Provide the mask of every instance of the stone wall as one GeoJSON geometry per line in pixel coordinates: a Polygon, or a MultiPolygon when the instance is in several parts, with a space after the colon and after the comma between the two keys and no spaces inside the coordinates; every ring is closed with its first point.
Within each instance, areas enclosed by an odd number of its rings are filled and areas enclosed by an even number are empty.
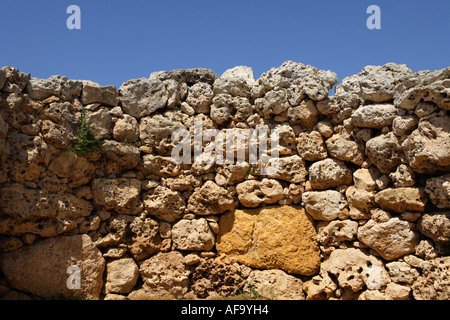
{"type": "MultiPolygon", "coordinates": [[[[227,71],[220,77],[208,69],[177,70],[152,73],[149,78],[129,80],[119,88],[57,76],[39,80],[8,66],[0,69],[0,294],[3,299],[49,298],[78,296],[94,299],[153,299],[227,297],[255,291],[269,299],[450,299],[450,261],[450,69],[413,72],[404,65],[369,66],[338,84],[333,97],[328,94],[338,82],[336,73],[288,61],[265,73],[255,82],[251,68],[237,67],[227,71]],[[178,142],[172,140],[172,133],[179,128],[195,133],[194,122],[202,120],[201,130],[216,129],[220,132],[264,128],[279,131],[279,167],[275,173],[263,174],[264,164],[249,161],[232,163],[177,163],[171,155],[178,142]],[[74,151],[83,114],[96,139],[103,141],[101,148],[81,155],[74,151]]],[[[243,140],[233,147],[244,146],[248,156],[248,144],[243,140]]],[[[212,146],[203,140],[200,146],[204,151],[212,146]]]]}

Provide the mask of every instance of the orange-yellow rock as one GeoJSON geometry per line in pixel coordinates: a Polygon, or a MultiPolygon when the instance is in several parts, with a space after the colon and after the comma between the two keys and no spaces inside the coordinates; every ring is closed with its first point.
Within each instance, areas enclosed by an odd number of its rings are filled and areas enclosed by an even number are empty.
{"type": "Polygon", "coordinates": [[[237,210],[224,214],[221,218],[219,224],[220,228],[216,243],[218,253],[235,259],[240,263],[256,268],[267,269],[282,269],[289,273],[305,275],[313,275],[317,273],[320,263],[319,248],[317,242],[317,235],[312,220],[300,206],[272,206],[264,208],[237,210]]]}

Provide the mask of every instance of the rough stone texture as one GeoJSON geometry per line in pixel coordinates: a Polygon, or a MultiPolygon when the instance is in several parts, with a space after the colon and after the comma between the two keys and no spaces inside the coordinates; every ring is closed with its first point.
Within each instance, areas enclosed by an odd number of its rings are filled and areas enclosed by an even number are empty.
{"type": "Polygon", "coordinates": [[[340,95],[351,94],[359,96],[364,100],[369,100],[375,102],[386,102],[393,99],[396,85],[406,76],[411,75],[412,71],[405,65],[392,63],[388,63],[383,66],[367,66],[358,74],[345,78],[336,88],[336,95],[340,95]]]}
{"type": "Polygon", "coordinates": [[[417,226],[421,233],[430,238],[436,243],[436,249],[442,254],[447,256],[450,252],[450,211],[446,211],[442,212],[433,212],[427,213],[421,216],[418,221],[417,226]]]}
{"type": "Polygon", "coordinates": [[[29,189],[20,184],[15,184],[0,189],[0,234],[17,235],[25,233],[33,233],[45,237],[53,237],[76,228],[76,220],[81,217],[89,216],[93,208],[90,202],[76,197],[70,194],[53,194],[41,189],[29,189]]]}
{"type": "Polygon", "coordinates": [[[141,182],[135,179],[120,178],[122,179],[94,179],[92,183],[92,189],[94,200],[94,206],[101,208],[104,210],[114,210],[119,213],[136,214],[140,212],[143,208],[140,200],[141,182]]]}
{"type": "Polygon", "coordinates": [[[184,211],[186,206],[184,200],[178,191],[173,191],[167,188],[159,186],[152,190],[148,193],[143,200],[146,211],[151,215],[161,220],[171,223],[180,218],[184,211]]]}
{"type": "Polygon", "coordinates": [[[263,299],[280,300],[304,300],[305,296],[303,290],[303,284],[301,280],[280,270],[255,270],[251,272],[246,281],[246,285],[244,288],[244,292],[249,292],[251,287],[259,293],[263,299]]]}
{"type": "Polygon", "coordinates": [[[383,190],[376,194],[375,199],[376,203],[383,209],[390,211],[401,213],[408,211],[415,211],[424,212],[426,203],[427,203],[427,198],[423,189],[421,188],[404,187],[402,188],[390,188],[383,190]]]}
{"type": "Polygon", "coordinates": [[[376,128],[380,129],[386,126],[390,126],[397,115],[397,110],[394,105],[386,104],[375,105],[361,106],[352,114],[351,118],[354,125],[358,127],[376,128]]]}
{"type": "Polygon", "coordinates": [[[183,219],[174,224],[172,228],[172,240],[175,247],[180,250],[194,250],[209,251],[214,247],[215,241],[214,235],[211,230],[206,219],[202,218],[190,220],[183,219]]]}
{"type": "Polygon", "coordinates": [[[442,209],[446,208],[450,208],[450,173],[442,176],[431,178],[426,181],[426,186],[425,191],[432,203],[438,208],[442,209]]]}
{"type": "Polygon", "coordinates": [[[168,100],[167,91],[165,85],[160,80],[150,80],[143,78],[126,81],[119,89],[119,92],[121,97],[122,107],[123,111],[133,117],[139,119],[152,113],[166,105],[168,100]]]}
{"type": "Polygon", "coordinates": [[[428,261],[423,265],[422,274],[414,283],[412,287],[414,298],[418,300],[450,300],[450,287],[448,280],[450,276],[450,257],[442,257],[428,261]]]}
{"type": "Polygon", "coordinates": [[[446,116],[447,117],[434,117],[429,120],[424,120],[419,122],[418,129],[414,130],[408,138],[403,141],[402,147],[411,167],[415,172],[422,173],[427,173],[444,172],[450,170],[450,117],[446,116]]]}
{"type": "Polygon", "coordinates": [[[342,130],[342,131],[333,135],[328,139],[326,141],[326,145],[330,155],[334,158],[344,161],[351,162],[358,165],[362,164],[364,160],[364,149],[363,145],[355,141],[351,136],[351,132],[347,130],[342,130]]]}
{"type": "Polygon", "coordinates": [[[358,223],[356,221],[348,220],[336,220],[329,222],[321,222],[317,225],[318,233],[318,240],[321,244],[326,245],[339,246],[342,242],[347,241],[351,241],[355,239],[357,234],[358,227],[358,223]]]}
{"type": "Polygon", "coordinates": [[[308,161],[316,161],[325,159],[327,156],[327,150],[324,143],[322,136],[318,131],[311,131],[310,133],[304,132],[300,133],[297,139],[297,151],[301,158],[308,161]]]}
{"type": "Polygon", "coordinates": [[[83,81],[83,88],[81,96],[81,101],[84,105],[88,105],[93,103],[97,103],[102,104],[108,106],[113,106],[113,107],[117,105],[119,101],[119,95],[117,91],[115,86],[102,86],[98,84],[91,81],[83,81]]]}
{"type": "Polygon", "coordinates": [[[262,181],[253,180],[245,181],[237,185],[236,189],[240,203],[246,207],[256,207],[262,203],[267,204],[272,204],[277,202],[283,198],[283,189],[280,183],[276,180],[264,178],[262,181]]]}
{"type": "Polygon", "coordinates": [[[292,206],[283,206],[258,209],[237,210],[223,215],[219,222],[220,229],[216,243],[216,247],[219,254],[223,254],[235,259],[239,262],[252,267],[267,269],[282,269],[289,273],[311,275],[316,273],[320,262],[318,246],[316,240],[316,232],[311,221],[301,208],[292,206]]]}
{"type": "Polygon", "coordinates": [[[365,153],[373,164],[383,173],[389,173],[399,165],[400,165],[404,156],[402,149],[400,145],[396,136],[391,132],[378,136],[371,139],[366,143],[366,149],[365,153]]]}
{"type": "Polygon", "coordinates": [[[352,175],[350,170],[346,167],[345,163],[339,160],[329,158],[324,160],[318,161],[311,165],[309,169],[309,173],[310,181],[312,188],[320,190],[336,187],[340,185],[350,185],[352,181],[352,175]]]}
{"type": "Polygon", "coordinates": [[[131,233],[130,242],[131,242],[128,246],[128,250],[135,260],[139,261],[146,258],[159,251],[161,244],[161,239],[159,233],[160,230],[158,221],[150,218],[135,217],[129,226],[129,233],[131,233]]]}
{"type": "Polygon", "coordinates": [[[144,261],[140,266],[139,271],[144,281],[144,285],[143,287],[149,296],[159,298],[164,297],[169,298],[180,298],[187,292],[188,288],[190,272],[188,268],[183,262],[183,255],[176,251],[171,251],[173,252],[160,253],[144,261]]]}
{"type": "Polygon", "coordinates": [[[139,275],[139,269],[135,261],[131,258],[121,258],[123,259],[114,260],[107,263],[106,268],[107,275],[106,280],[105,288],[107,293],[128,293],[132,290],[138,279],[139,275]]]}
{"type": "Polygon", "coordinates": [[[193,212],[198,215],[220,214],[228,210],[233,210],[236,205],[233,196],[224,188],[218,186],[213,181],[208,181],[203,184],[203,186],[195,191],[191,196],[188,201],[188,210],[193,212]]]}
{"type": "Polygon", "coordinates": [[[340,192],[332,190],[325,191],[317,191],[305,192],[302,194],[302,198],[303,204],[307,212],[316,220],[322,220],[329,221],[333,220],[339,216],[339,214],[344,208],[346,204],[345,198],[340,192]]]}
{"type": "Polygon", "coordinates": [[[410,222],[402,220],[397,217],[394,217],[385,222],[378,222],[374,220],[370,220],[363,226],[358,229],[358,238],[361,242],[375,250],[386,260],[391,260],[396,259],[410,253],[414,252],[415,248],[418,243],[418,234],[413,230],[414,224],[410,222]]]}
{"type": "Polygon", "coordinates": [[[102,277],[105,266],[105,262],[100,251],[95,246],[90,237],[86,235],[74,235],[42,240],[30,246],[24,247],[16,251],[7,254],[3,254],[0,260],[0,267],[5,276],[9,284],[18,289],[32,294],[42,298],[50,298],[62,294],[69,297],[75,293],[67,288],[67,282],[70,275],[66,272],[69,266],[78,266],[81,274],[79,296],[91,299],[98,299],[100,295],[103,282],[102,277]]]}

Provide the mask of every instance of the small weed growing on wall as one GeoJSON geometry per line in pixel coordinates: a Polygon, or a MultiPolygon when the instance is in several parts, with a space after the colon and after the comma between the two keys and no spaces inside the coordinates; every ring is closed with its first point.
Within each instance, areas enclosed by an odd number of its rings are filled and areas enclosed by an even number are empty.
{"type": "Polygon", "coordinates": [[[84,106],[81,111],[81,123],[80,128],[76,131],[76,135],[77,143],[71,147],[69,151],[76,154],[80,156],[85,156],[90,155],[95,153],[99,153],[102,151],[102,147],[103,141],[95,138],[95,136],[86,120],[86,114],[85,116],[86,111],[84,106]]]}

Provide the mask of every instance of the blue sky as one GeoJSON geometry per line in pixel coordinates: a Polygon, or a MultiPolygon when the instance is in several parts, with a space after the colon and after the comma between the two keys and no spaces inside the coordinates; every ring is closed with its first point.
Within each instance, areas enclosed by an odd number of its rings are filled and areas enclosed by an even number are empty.
{"type": "Polygon", "coordinates": [[[286,59],[337,72],[340,82],[344,77],[360,72],[365,65],[382,65],[388,62],[405,63],[414,71],[441,69],[450,65],[450,0],[341,0],[277,0],[166,0],[162,1],[134,0],[0,0],[0,66],[10,65],[41,79],[58,73],[72,79],[89,79],[104,85],[120,85],[128,79],[147,77],[153,71],[200,67],[212,69],[220,75],[227,69],[240,65],[252,66],[256,78],[272,67],[279,67],[286,59]],[[373,3],[381,8],[381,30],[370,30],[366,27],[367,7],[373,3]],[[70,30],[66,28],[67,7],[74,4],[81,8],[81,30],[70,30]]]}

